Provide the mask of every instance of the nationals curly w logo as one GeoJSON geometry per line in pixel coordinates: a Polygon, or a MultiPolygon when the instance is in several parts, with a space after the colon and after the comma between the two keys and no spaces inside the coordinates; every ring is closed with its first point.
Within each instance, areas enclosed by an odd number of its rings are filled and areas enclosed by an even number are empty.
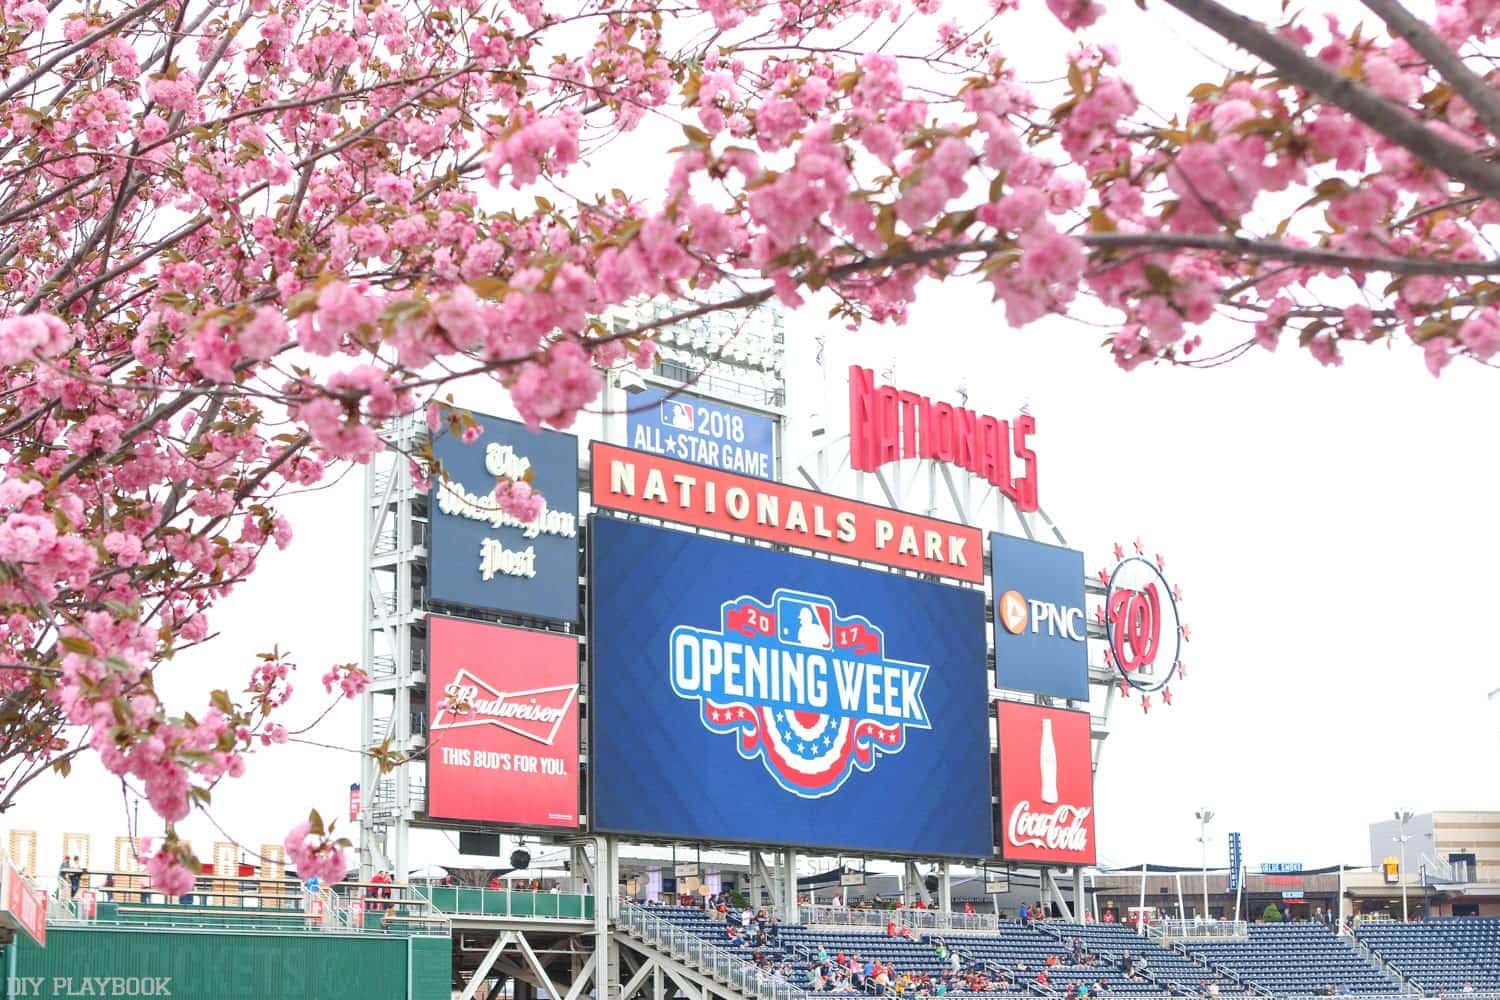
{"type": "Polygon", "coordinates": [[[886,659],[884,631],[862,616],[841,616],[831,597],[778,588],[767,604],[747,594],[722,603],[716,629],[680,625],[670,634],[671,687],[679,697],[700,702],[700,722],[711,732],[733,736],[740,758],[759,761],[784,790],[812,800],[835,793],[855,771],[873,770],[881,755],[899,753],[905,746],[907,729],[932,729],[921,696],[929,665],[886,659]]]}

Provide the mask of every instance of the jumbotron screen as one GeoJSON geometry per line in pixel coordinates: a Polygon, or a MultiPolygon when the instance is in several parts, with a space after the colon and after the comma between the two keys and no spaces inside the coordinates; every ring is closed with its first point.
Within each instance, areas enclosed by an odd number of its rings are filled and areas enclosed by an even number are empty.
{"type": "Polygon", "coordinates": [[[591,518],[591,826],[602,832],[640,836],[970,858],[993,853],[983,598],[981,592],[598,515],[591,518]]]}

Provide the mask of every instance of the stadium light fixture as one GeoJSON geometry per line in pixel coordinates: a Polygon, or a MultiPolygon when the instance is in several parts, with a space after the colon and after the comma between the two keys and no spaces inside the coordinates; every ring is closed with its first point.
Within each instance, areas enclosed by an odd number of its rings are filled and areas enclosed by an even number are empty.
{"type": "Polygon", "coordinates": [[[632,395],[638,394],[644,391],[647,387],[643,379],[636,371],[624,369],[617,372],[616,381],[620,388],[632,395]]]}
{"type": "Polygon", "coordinates": [[[1203,900],[1202,917],[1205,921],[1209,919],[1207,870],[1206,854],[1207,850],[1207,827],[1215,814],[1205,806],[1195,814],[1200,823],[1200,844],[1202,868],[1202,884],[1203,900]]]}
{"type": "Polygon", "coordinates": [[[1406,825],[1413,817],[1413,811],[1399,809],[1394,812],[1394,819],[1398,822],[1400,832],[1398,836],[1392,839],[1400,843],[1400,858],[1398,871],[1402,890],[1402,914],[1403,922],[1408,922],[1408,901],[1406,859],[1406,843],[1410,839],[1406,831],[1406,825]]]}

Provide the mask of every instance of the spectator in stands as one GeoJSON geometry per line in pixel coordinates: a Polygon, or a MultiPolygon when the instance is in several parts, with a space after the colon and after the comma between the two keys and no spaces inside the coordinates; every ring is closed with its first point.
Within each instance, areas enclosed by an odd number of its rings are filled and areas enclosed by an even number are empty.
{"type": "Polygon", "coordinates": [[[1084,982],[1078,985],[1077,996],[1082,1000],[1087,1000],[1090,994],[1088,983],[1084,982]]]}
{"type": "Polygon", "coordinates": [[[1031,914],[1033,920],[1041,920],[1045,918],[1047,914],[1043,907],[1042,901],[1038,900],[1032,908],[1031,914]]]}
{"type": "Polygon", "coordinates": [[[1114,904],[1111,900],[1106,906],[1101,918],[1103,923],[1109,924],[1113,924],[1117,922],[1117,915],[1114,904]]]}
{"type": "Polygon", "coordinates": [[[949,958],[949,963],[951,971],[956,974],[961,970],[961,957],[957,951],[950,951],[949,958]]]}
{"type": "Polygon", "coordinates": [[[888,921],[886,928],[887,937],[897,937],[897,928],[894,921],[888,921]]]}
{"type": "Polygon", "coordinates": [[[1120,959],[1120,966],[1123,973],[1129,978],[1133,978],[1135,966],[1135,960],[1129,949],[1124,949],[1120,959]]]}
{"type": "Polygon", "coordinates": [[[1045,986],[1050,984],[1050,980],[1047,972],[1044,968],[1035,978],[1036,984],[1045,986]]]}
{"type": "Polygon", "coordinates": [[[1029,926],[1030,922],[1030,911],[1028,905],[1024,902],[1019,905],[1018,916],[1019,920],[1023,926],[1029,926]]]}
{"type": "Polygon", "coordinates": [[[1054,968],[1060,965],[1061,961],[1058,955],[1054,954],[1050,954],[1045,958],[1045,963],[1048,968],[1054,968]]]}
{"type": "Polygon", "coordinates": [[[488,888],[491,890],[497,890],[502,889],[500,877],[497,874],[490,879],[488,888]]]}
{"type": "Polygon", "coordinates": [[[69,856],[65,854],[59,867],[57,889],[59,898],[66,901],[72,898],[71,879],[72,862],[69,856]]]}
{"type": "Polygon", "coordinates": [[[1467,994],[1474,993],[1475,989],[1471,981],[1465,981],[1461,989],[1461,992],[1467,994]]]}
{"type": "Polygon", "coordinates": [[[965,902],[963,911],[965,915],[973,915],[976,913],[972,903],[965,902]]]}
{"type": "Polygon", "coordinates": [[[1096,996],[1109,992],[1107,985],[1103,979],[1096,981],[1091,992],[1096,996]]]}

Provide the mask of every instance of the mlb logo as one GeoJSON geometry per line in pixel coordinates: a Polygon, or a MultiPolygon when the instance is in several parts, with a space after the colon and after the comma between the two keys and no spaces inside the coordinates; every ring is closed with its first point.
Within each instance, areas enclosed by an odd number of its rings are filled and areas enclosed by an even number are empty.
{"type": "Polygon", "coordinates": [[[668,400],[662,401],[661,408],[662,422],[672,428],[691,431],[695,426],[695,414],[693,404],[677,400],[668,400]]]}
{"type": "Polygon", "coordinates": [[[784,642],[809,648],[826,650],[832,648],[832,636],[833,616],[831,604],[813,600],[785,597],[780,597],[777,602],[777,617],[780,639],[784,642]]]}

